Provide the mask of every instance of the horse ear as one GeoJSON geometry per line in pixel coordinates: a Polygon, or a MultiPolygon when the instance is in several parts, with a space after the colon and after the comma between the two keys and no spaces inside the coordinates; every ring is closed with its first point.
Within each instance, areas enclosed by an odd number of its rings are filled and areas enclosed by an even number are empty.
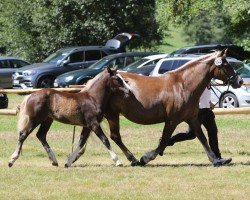
{"type": "Polygon", "coordinates": [[[108,73],[109,71],[110,76],[113,76],[114,74],[112,70],[108,67],[107,68],[108,73]]]}
{"type": "Polygon", "coordinates": [[[113,68],[115,72],[118,70],[118,65],[115,65],[114,68],[113,68]]]}
{"type": "Polygon", "coordinates": [[[219,54],[219,57],[226,57],[226,56],[228,49],[229,48],[227,48],[223,49],[219,54]]]}

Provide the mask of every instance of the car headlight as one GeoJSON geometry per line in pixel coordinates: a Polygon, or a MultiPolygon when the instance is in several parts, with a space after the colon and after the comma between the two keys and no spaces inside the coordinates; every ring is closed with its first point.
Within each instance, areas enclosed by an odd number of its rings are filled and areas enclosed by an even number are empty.
{"type": "Polygon", "coordinates": [[[65,82],[71,81],[74,77],[73,76],[69,76],[65,78],[65,82]]]}
{"type": "Polygon", "coordinates": [[[248,86],[242,85],[241,88],[247,92],[250,93],[250,87],[248,86]]]}
{"type": "Polygon", "coordinates": [[[36,74],[37,72],[33,70],[31,70],[27,71],[29,70],[23,72],[24,77],[25,76],[32,76],[36,74]]]}

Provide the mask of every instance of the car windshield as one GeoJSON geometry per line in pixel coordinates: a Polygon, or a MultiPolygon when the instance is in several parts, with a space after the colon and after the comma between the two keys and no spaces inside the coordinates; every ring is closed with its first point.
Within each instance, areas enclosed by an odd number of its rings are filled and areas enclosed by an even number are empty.
{"type": "Polygon", "coordinates": [[[104,67],[105,66],[107,66],[110,60],[106,58],[103,58],[101,59],[90,66],[89,69],[100,69],[104,67]]]}
{"type": "Polygon", "coordinates": [[[69,55],[70,52],[60,51],[58,51],[52,54],[43,61],[43,62],[50,63],[57,63],[59,62],[69,55]]]}
{"type": "Polygon", "coordinates": [[[143,59],[140,59],[132,63],[123,69],[126,71],[128,70],[132,70],[138,68],[139,65],[140,67],[140,65],[149,61],[149,59],[145,58],[141,58],[143,59]]]}
{"type": "Polygon", "coordinates": [[[232,66],[236,71],[237,72],[238,72],[241,77],[250,77],[250,65],[245,64],[241,62],[235,62],[231,63],[230,61],[230,63],[232,66]]]}

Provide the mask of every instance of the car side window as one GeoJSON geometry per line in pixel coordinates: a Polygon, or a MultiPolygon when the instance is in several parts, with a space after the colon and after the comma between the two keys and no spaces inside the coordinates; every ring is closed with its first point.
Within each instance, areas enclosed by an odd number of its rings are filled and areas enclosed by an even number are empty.
{"type": "Polygon", "coordinates": [[[8,60],[3,60],[1,61],[0,62],[0,68],[11,68],[11,66],[9,64],[8,60]]]}
{"type": "Polygon", "coordinates": [[[72,63],[83,62],[84,60],[84,55],[83,51],[78,51],[80,52],[76,52],[72,53],[69,57],[70,59],[70,63],[72,63]]]}
{"type": "Polygon", "coordinates": [[[108,55],[106,52],[102,51],[101,52],[101,57],[104,57],[108,55]]]}
{"type": "Polygon", "coordinates": [[[125,62],[125,66],[126,66],[134,62],[135,61],[134,57],[126,57],[125,62]]]}
{"type": "Polygon", "coordinates": [[[101,52],[98,50],[88,50],[90,51],[85,51],[85,61],[92,61],[101,59],[101,52]]]}
{"type": "Polygon", "coordinates": [[[30,63],[23,62],[25,61],[17,60],[11,60],[11,64],[12,68],[16,68],[14,69],[19,68],[20,68],[29,64],[30,63]]]}
{"type": "Polygon", "coordinates": [[[120,57],[122,58],[117,58],[115,61],[115,65],[119,67],[117,68],[123,68],[125,63],[125,57],[120,57]]]}
{"type": "Polygon", "coordinates": [[[176,61],[172,68],[172,70],[176,69],[180,67],[189,61],[187,60],[178,60],[180,61],[176,61]]]}
{"type": "Polygon", "coordinates": [[[163,74],[164,73],[172,70],[172,66],[174,61],[173,60],[169,60],[167,61],[163,61],[160,67],[158,72],[159,74],[163,74]]]}

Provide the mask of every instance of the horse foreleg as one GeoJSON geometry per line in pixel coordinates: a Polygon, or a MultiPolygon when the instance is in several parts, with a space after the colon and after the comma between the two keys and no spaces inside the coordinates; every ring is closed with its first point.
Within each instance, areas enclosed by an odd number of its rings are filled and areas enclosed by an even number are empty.
{"type": "Polygon", "coordinates": [[[98,137],[106,147],[107,148],[110,155],[114,162],[115,162],[116,166],[121,166],[122,164],[117,155],[112,149],[110,143],[108,139],[102,130],[100,126],[101,125],[94,127],[93,126],[93,131],[95,132],[98,137]]]}
{"type": "Polygon", "coordinates": [[[218,160],[208,144],[207,140],[201,128],[201,126],[198,120],[194,120],[193,122],[189,123],[190,127],[194,131],[197,137],[203,146],[207,155],[209,159],[213,164],[215,166],[217,166],[221,165],[221,161],[219,159],[218,160]]]}
{"type": "Polygon", "coordinates": [[[72,164],[73,163],[77,160],[78,160],[81,155],[85,152],[86,145],[85,145],[88,138],[90,134],[91,130],[89,128],[85,127],[83,127],[81,133],[80,139],[77,147],[68,157],[65,164],[65,167],[70,167],[72,164]]]}
{"type": "Polygon", "coordinates": [[[113,141],[118,145],[123,152],[127,158],[131,163],[132,166],[136,166],[140,165],[140,163],[129,150],[124,144],[122,141],[120,134],[119,119],[119,115],[112,114],[112,118],[107,118],[110,128],[110,136],[113,141]]]}
{"type": "Polygon", "coordinates": [[[42,144],[47,153],[50,160],[52,161],[52,165],[54,166],[58,166],[58,163],[56,157],[54,153],[47,142],[46,138],[47,134],[48,131],[51,126],[51,125],[53,121],[53,119],[49,118],[46,119],[46,120],[42,122],[36,135],[39,140],[42,144]]]}
{"type": "Polygon", "coordinates": [[[177,125],[170,122],[166,122],[168,123],[165,123],[164,129],[162,133],[162,136],[157,148],[156,149],[151,151],[147,153],[143,156],[141,157],[140,162],[141,165],[145,165],[146,164],[152,160],[154,160],[160,152],[163,152],[167,145],[171,136],[175,129],[177,125]]]}

